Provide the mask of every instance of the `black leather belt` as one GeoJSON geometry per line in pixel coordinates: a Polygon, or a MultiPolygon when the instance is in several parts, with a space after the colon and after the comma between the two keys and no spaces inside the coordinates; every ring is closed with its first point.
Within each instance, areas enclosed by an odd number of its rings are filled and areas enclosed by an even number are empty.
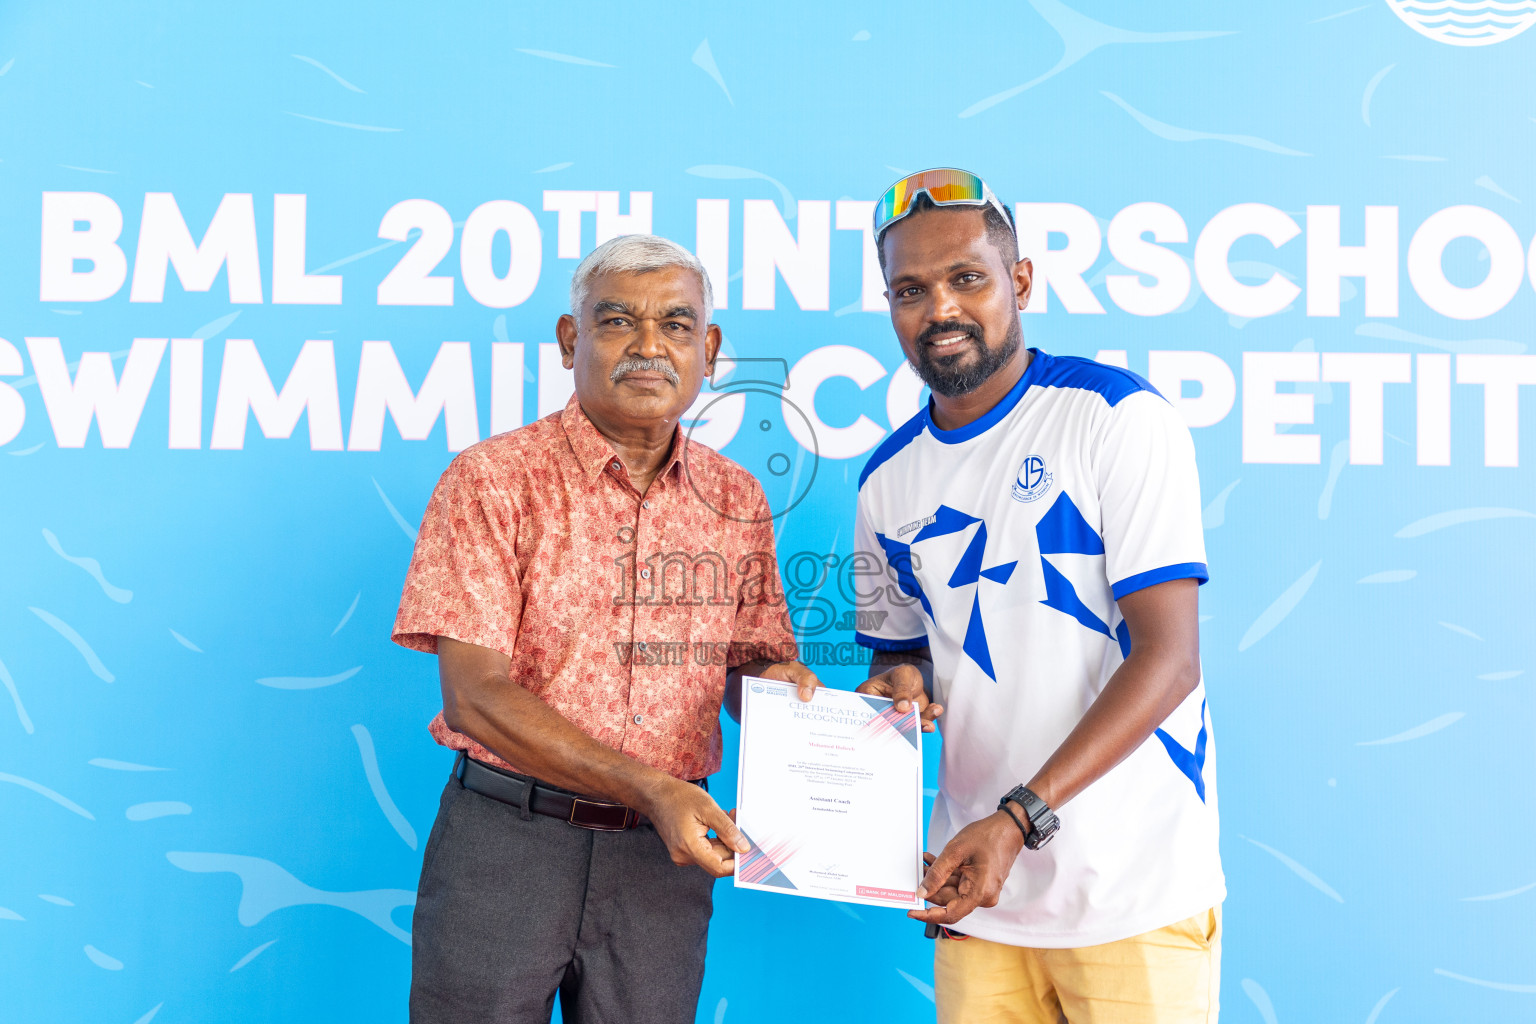
{"type": "Polygon", "coordinates": [[[530,777],[515,773],[465,756],[458,776],[464,787],[482,795],[519,808],[525,807],[532,812],[564,820],[574,826],[597,831],[621,831],[649,823],[639,812],[623,804],[594,800],[544,784],[530,777]]]}

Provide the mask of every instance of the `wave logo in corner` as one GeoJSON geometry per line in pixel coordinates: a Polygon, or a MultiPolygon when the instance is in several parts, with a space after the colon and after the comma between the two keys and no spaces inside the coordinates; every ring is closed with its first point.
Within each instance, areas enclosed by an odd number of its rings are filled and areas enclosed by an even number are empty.
{"type": "Polygon", "coordinates": [[[1436,41],[1455,46],[1482,46],[1502,42],[1522,33],[1536,23],[1536,0],[1386,0],[1387,4],[1399,18],[1416,32],[1436,41]]]}
{"type": "Polygon", "coordinates": [[[1027,503],[1033,502],[1044,496],[1050,490],[1053,480],[1053,475],[1047,471],[1045,461],[1039,455],[1029,455],[1021,464],[1011,489],[1012,497],[1016,500],[1027,503]]]}

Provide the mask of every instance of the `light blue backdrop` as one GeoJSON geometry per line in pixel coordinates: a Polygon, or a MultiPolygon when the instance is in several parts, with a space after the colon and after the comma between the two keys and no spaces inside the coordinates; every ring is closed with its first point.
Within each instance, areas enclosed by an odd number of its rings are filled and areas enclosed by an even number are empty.
{"type": "MultiPolygon", "coordinates": [[[[1184,217],[1191,240],[1224,207],[1265,203],[1304,223],[1307,204],[1340,206],[1345,244],[1359,244],[1365,205],[1400,208],[1400,262],[1418,225],[1442,207],[1486,207],[1530,245],[1536,201],[1536,31],[1484,46],[1455,46],[1412,28],[1383,0],[1234,5],[1201,0],[1169,10],[1114,3],[666,5],[340,4],[82,4],[55,1],[0,8],[0,338],[0,384],[14,389],[26,416],[0,465],[0,1017],[31,1022],[405,1020],[411,892],[449,759],[424,731],[439,702],[433,661],[387,642],[415,525],[449,453],[441,419],[425,441],[405,441],[386,423],[382,451],[311,451],[304,421],[289,439],[266,439],[253,419],[242,450],[209,449],[224,342],[251,338],[279,387],[306,339],[333,341],[343,426],[349,419],[363,340],[389,339],[413,388],[447,340],[471,344],[481,435],[490,431],[492,343],[523,343],[526,419],[538,408],[537,344],[550,341],[574,261],[558,257],[548,189],[652,192],[655,231],[694,245],[697,198],[729,199],[731,275],[741,272],[744,201],[771,199],[793,233],[797,200],[872,199],[899,172],[945,162],[977,169],[1007,201],[1076,204],[1104,226],[1129,203],[1164,202],[1184,217]],[[130,280],[100,302],[40,299],[40,214],[43,192],[100,192],[120,208],[129,269],[146,192],[172,192],[196,241],[226,193],[253,195],[265,304],[232,304],[223,273],[208,292],[186,292],[172,271],[162,302],[129,302],[130,280]],[[458,281],[452,307],[379,307],[374,291],[404,250],[377,237],[383,212],[411,197],[439,203],[458,223],[489,199],[521,202],[542,229],[542,268],[533,297],[505,310],[478,304],[458,281]],[[204,338],[202,450],[168,449],[169,353],[155,378],[129,448],[60,447],[26,339],[50,337],[72,365],[84,352],[109,352],[120,375],[133,338],[204,338]],[[276,193],[308,195],[307,266],[344,278],[341,305],[272,305],[272,211],[276,193]]],[[[1262,319],[1232,315],[1195,290],[1176,313],[1135,317],[1109,300],[1107,247],[1084,275],[1106,314],[1070,314],[1060,299],[1024,324],[1030,344],[1069,355],[1120,349],[1141,373],[1154,349],[1217,354],[1238,380],[1238,401],[1217,424],[1196,429],[1213,582],[1202,592],[1203,656],[1219,748],[1227,900],[1223,997],[1228,1021],[1522,1021],[1536,1016],[1536,798],[1533,794],[1533,430],[1523,466],[1485,467],[1483,387],[1451,384],[1451,466],[1417,466],[1415,387],[1386,385],[1384,465],[1349,463],[1351,384],[1296,384],[1315,407],[1318,464],[1243,463],[1243,352],[1525,354],[1536,302],[1528,280],[1491,316],[1463,322],[1429,307],[1404,271],[1398,315],[1366,318],[1356,277],[1337,317],[1308,317],[1304,298],[1262,319]]],[[[896,912],[735,891],[719,886],[700,1021],[930,1019],[931,945],[896,912]]],[[[737,355],[797,360],[826,345],[857,346],[893,372],[901,361],[885,315],[860,311],[860,233],[831,229],[829,308],[803,309],[782,281],[773,311],[744,309],[739,277],[719,318],[737,355]]],[[[783,520],[779,553],[849,554],[857,458],[822,458],[808,498],[783,520]]],[[[868,388],[833,378],[810,401],[826,424],[888,426],[885,378],[868,388]]],[[[1231,251],[1238,278],[1308,281],[1305,239],[1280,246],[1247,237],[1231,251]]],[[[727,453],[757,471],[785,443],[778,404],[758,394],[727,453]]],[[[1462,238],[1446,249],[1446,274],[1464,289],[1510,257],[1462,238]]],[[[830,664],[823,678],[848,687],[862,671],[830,664]]],[[[735,789],[729,753],[716,792],[735,789]]],[[[438,272],[459,274],[457,243],[438,272]]],[[[0,390],[0,428],[17,418],[0,390]]]]}

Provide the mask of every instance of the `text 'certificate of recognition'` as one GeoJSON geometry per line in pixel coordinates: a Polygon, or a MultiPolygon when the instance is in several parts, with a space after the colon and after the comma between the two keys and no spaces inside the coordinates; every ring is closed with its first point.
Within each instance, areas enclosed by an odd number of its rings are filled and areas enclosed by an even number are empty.
{"type": "Polygon", "coordinates": [[[750,676],[743,681],[737,824],[752,845],[749,853],[736,855],[736,886],[870,905],[921,908],[914,894],[921,877],[922,756],[917,710],[898,714],[891,699],[819,687],[810,703],[802,703],[794,686],[750,676]]]}

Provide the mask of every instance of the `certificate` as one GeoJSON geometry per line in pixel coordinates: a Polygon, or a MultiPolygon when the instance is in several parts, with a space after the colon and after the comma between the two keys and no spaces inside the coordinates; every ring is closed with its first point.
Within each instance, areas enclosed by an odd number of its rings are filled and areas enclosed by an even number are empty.
{"type": "Polygon", "coordinates": [[[736,855],[735,886],[869,905],[921,908],[914,894],[921,877],[922,756],[917,709],[900,715],[889,698],[818,687],[810,703],[801,703],[795,686],[750,676],[744,679],[736,823],[751,844],[750,852],[736,855]]]}

